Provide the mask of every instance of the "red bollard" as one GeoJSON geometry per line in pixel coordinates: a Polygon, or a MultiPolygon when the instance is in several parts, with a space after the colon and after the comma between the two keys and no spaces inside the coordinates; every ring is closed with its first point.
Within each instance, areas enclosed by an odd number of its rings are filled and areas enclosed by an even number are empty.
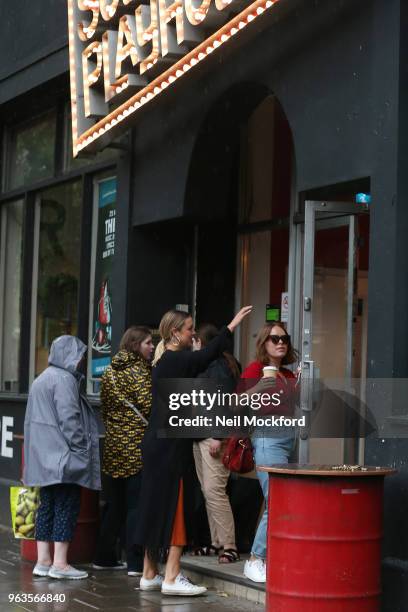
{"type": "Polygon", "coordinates": [[[366,467],[364,471],[334,470],[329,466],[282,465],[269,468],[259,468],[270,473],[268,509],[266,611],[274,612],[379,612],[381,591],[381,548],[383,513],[383,489],[384,477],[396,471],[391,469],[366,467]]]}

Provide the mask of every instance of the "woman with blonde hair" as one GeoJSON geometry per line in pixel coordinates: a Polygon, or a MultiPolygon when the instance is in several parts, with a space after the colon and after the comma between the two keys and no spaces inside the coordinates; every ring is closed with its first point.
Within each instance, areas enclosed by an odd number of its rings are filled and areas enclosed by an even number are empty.
{"type": "MultiPolygon", "coordinates": [[[[273,393],[279,393],[282,399],[278,409],[270,406],[261,409],[258,414],[263,415],[277,412],[281,415],[292,416],[295,408],[295,375],[288,369],[284,367],[297,361],[297,353],[292,346],[290,337],[283,323],[279,322],[272,322],[264,325],[259,332],[256,341],[256,360],[248,365],[241,377],[246,380],[246,389],[253,388],[255,384],[260,389],[265,391],[273,385],[273,393]]],[[[252,441],[256,466],[261,465],[266,466],[287,463],[294,447],[294,437],[293,432],[284,431],[278,432],[272,437],[262,430],[255,430],[252,441]]],[[[268,476],[266,472],[256,471],[261,486],[265,501],[265,509],[257,530],[252,547],[250,559],[245,563],[244,574],[247,578],[255,582],[266,582],[266,538],[268,514],[268,476]]]]}
{"type": "Polygon", "coordinates": [[[140,583],[140,590],[160,590],[167,595],[189,596],[200,595],[207,589],[193,584],[180,573],[180,560],[183,549],[187,542],[187,536],[184,517],[183,477],[191,463],[192,439],[158,437],[158,433],[165,425],[163,418],[167,416],[159,409],[158,392],[159,380],[165,378],[193,378],[206,369],[212,361],[221,355],[230,345],[232,332],[250,312],[252,307],[242,308],[228,326],[222,328],[219,334],[203,350],[192,352],[192,346],[195,333],[193,320],[190,314],[177,310],[168,311],[162,318],[159,329],[163,344],[161,345],[164,350],[153,371],[153,404],[151,416],[142,446],[143,469],[142,484],[138,514],[139,519],[135,529],[134,542],[146,548],[143,573],[140,583]],[[168,552],[167,562],[164,579],[158,574],[157,563],[160,552],[168,552]]]}

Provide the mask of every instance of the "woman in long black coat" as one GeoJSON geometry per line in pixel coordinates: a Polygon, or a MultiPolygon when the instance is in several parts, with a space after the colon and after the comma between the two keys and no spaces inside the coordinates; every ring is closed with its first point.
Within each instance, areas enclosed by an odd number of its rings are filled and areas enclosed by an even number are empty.
{"type": "Polygon", "coordinates": [[[194,585],[180,573],[180,560],[186,537],[183,512],[183,476],[191,460],[192,439],[180,439],[158,438],[158,431],[164,427],[165,413],[159,407],[157,387],[159,378],[193,378],[203,371],[230,346],[232,333],[253,307],[242,308],[227,327],[222,328],[218,336],[211,341],[203,350],[191,352],[192,343],[195,332],[192,317],[185,312],[174,310],[168,312],[164,315],[160,324],[160,332],[162,340],[158,348],[159,358],[153,371],[153,404],[149,425],[145,434],[142,446],[143,465],[139,512],[134,541],[145,547],[146,551],[143,576],[140,583],[141,590],[160,590],[167,595],[198,595],[206,591],[205,587],[201,587],[194,585]],[[157,572],[157,555],[159,551],[169,549],[164,580],[157,572]]]}

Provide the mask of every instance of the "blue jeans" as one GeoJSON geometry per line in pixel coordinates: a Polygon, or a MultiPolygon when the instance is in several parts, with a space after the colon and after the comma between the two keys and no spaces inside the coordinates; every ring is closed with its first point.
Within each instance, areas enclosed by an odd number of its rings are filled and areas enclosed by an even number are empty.
{"type": "MultiPolygon", "coordinates": [[[[294,448],[294,438],[265,438],[253,437],[252,442],[254,453],[255,464],[269,466],[276,464],[288,463],[289,458],[294,448]]],[[[251,553],[257,557],[266,560],[266,554],[267,529],[268,513],[268,492],[269,476],[267,472],[257,471],[257,476],[263,491],[265,502],[265,509],[262,517],[259,523],[252,547],[251,553]]]]}

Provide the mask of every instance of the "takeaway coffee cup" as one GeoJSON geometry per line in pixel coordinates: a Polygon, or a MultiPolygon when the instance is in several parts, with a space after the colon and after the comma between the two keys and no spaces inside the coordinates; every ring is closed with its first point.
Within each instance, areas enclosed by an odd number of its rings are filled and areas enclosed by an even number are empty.
{"type": "Polygon", "coordinates": [[[276,378],[278,371],[275,366],[265,366],[263,369],[263,377],[266,378],[276,378]]]}

